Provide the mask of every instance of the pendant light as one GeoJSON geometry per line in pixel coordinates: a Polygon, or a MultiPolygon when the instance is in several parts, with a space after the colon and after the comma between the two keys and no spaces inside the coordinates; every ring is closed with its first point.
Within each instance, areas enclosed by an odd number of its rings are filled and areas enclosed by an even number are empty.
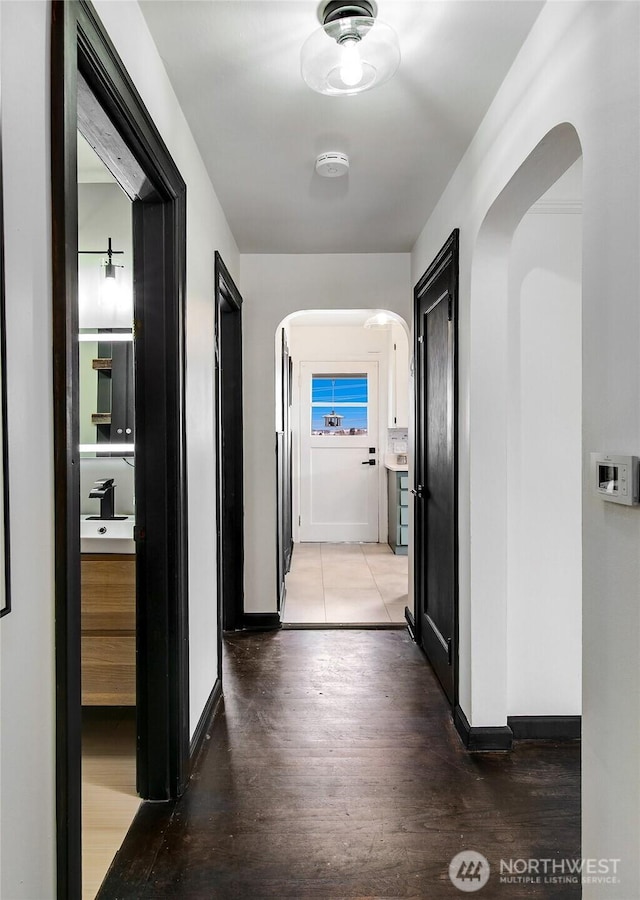
{"type": "Polygon", "coordinates": [[[335,412],[335,379],[332,379],[332,411],[328,414],[323,415],[325,428],[335,428],[340,427],[340,425],[344,416],[335,412]]]}
{"type": "Polygon", "coordinates": [[[111,259],[114,253],[121,253],[124,251],[113,251],[111,238],[108,239],[107,259],[105,263],[105,280],[102,289],[104,298],[109,302],[116,302],[118,298],[118,285],[116,279],[116,268],[122,268],[122,266],[116,266],[111,259]]]}
{"type": "Polygon", "coordinates": [[[357,0],[351,3],[344,0],[330,0],[320,5],[318,16],[323,26],[311,34],[301,49],[301,70],[304,81],[315,91],[331,96],[356,94],[370,89],[387,81],[397,70],[400,60],[400,53],[397,36],[391,27],[377,19],[377,4],[372,0],[357,0]]]}
{"type": "Polygon", "coordinates": [[[115,264],[112,259],[113,255],[122,255],[125,251],[117,251],[112,249],[112,240],[109,236],[108,241],[108,246],[106,251],[88,250],[79,250],[78,254],[101,255],[107,257],[104,266],[105,279],[101,288],[101,296],[104,302],[114,306],[119,299],[119,288],[116,279],[116,269],[124,267],[115,264]]]}

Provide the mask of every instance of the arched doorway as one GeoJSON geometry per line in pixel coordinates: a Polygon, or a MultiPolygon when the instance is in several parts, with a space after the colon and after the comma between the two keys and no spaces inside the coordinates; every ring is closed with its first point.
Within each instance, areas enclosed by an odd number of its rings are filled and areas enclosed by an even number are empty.
{"type": "Polygon", "coordinates": [[[403,625],[407,594],[408,507],[399,502],[407,495],[409,386],[409,357],[406,325],[398,315],[376,309],[345,310],[303,310],[286,317],[276,329],[276,437],[278,453],[278,585],[282,621],[289,625],[403,625]],[[393,490],[398,479],[405,479],[400,497],[393,490]],[[293,547],[292,569],[289,573],[289,551],[293,547]]]}

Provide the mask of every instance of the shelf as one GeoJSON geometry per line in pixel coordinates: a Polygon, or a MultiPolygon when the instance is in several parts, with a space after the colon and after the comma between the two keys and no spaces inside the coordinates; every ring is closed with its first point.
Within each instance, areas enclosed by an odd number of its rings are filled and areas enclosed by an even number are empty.
{"type": "Polygon", "coordinates": [[[94,358],[92,361],[92,369],[100,371],[105,371],[110,373],[112,368],[112,358],[94,358]]]}
{"type": "Polygon", "coordinates": [[[92,425],[111,425],[111,413],[96,413],[91,415],[91,419],[92,425]]]}

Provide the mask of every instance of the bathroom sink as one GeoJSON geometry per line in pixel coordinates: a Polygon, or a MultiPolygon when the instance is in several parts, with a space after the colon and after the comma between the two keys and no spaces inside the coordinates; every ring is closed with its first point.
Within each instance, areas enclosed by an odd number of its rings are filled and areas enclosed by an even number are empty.
{"type": "Polygon", "coordinates": [[[81,516],[80,531],[82,553],[135,553],[135,543],[133,537],[133,532],[135,521],[135,516],[128,516],[122,519],[106,520],[97,519],[86,516],[81,516]]]}

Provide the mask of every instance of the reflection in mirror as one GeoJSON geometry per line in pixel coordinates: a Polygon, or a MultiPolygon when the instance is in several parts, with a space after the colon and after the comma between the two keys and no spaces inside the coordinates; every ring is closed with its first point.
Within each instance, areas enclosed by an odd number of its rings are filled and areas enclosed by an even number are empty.
{"type": "Polygon", "coordinates": [[[133,456],[135,438],[134,419],[133,343],[131,329],[83,329],[79,336],[80,394],[80,442],[82,455],[117,456],[133,456]]]}
{"type": "Polygon", "coordinates": [[[78,133],[78,291],[80,394],[79,424],[81,456],[102,458],[134,456],[134,390],[132,205],[130,200],[86,140],[78,133]]]}

